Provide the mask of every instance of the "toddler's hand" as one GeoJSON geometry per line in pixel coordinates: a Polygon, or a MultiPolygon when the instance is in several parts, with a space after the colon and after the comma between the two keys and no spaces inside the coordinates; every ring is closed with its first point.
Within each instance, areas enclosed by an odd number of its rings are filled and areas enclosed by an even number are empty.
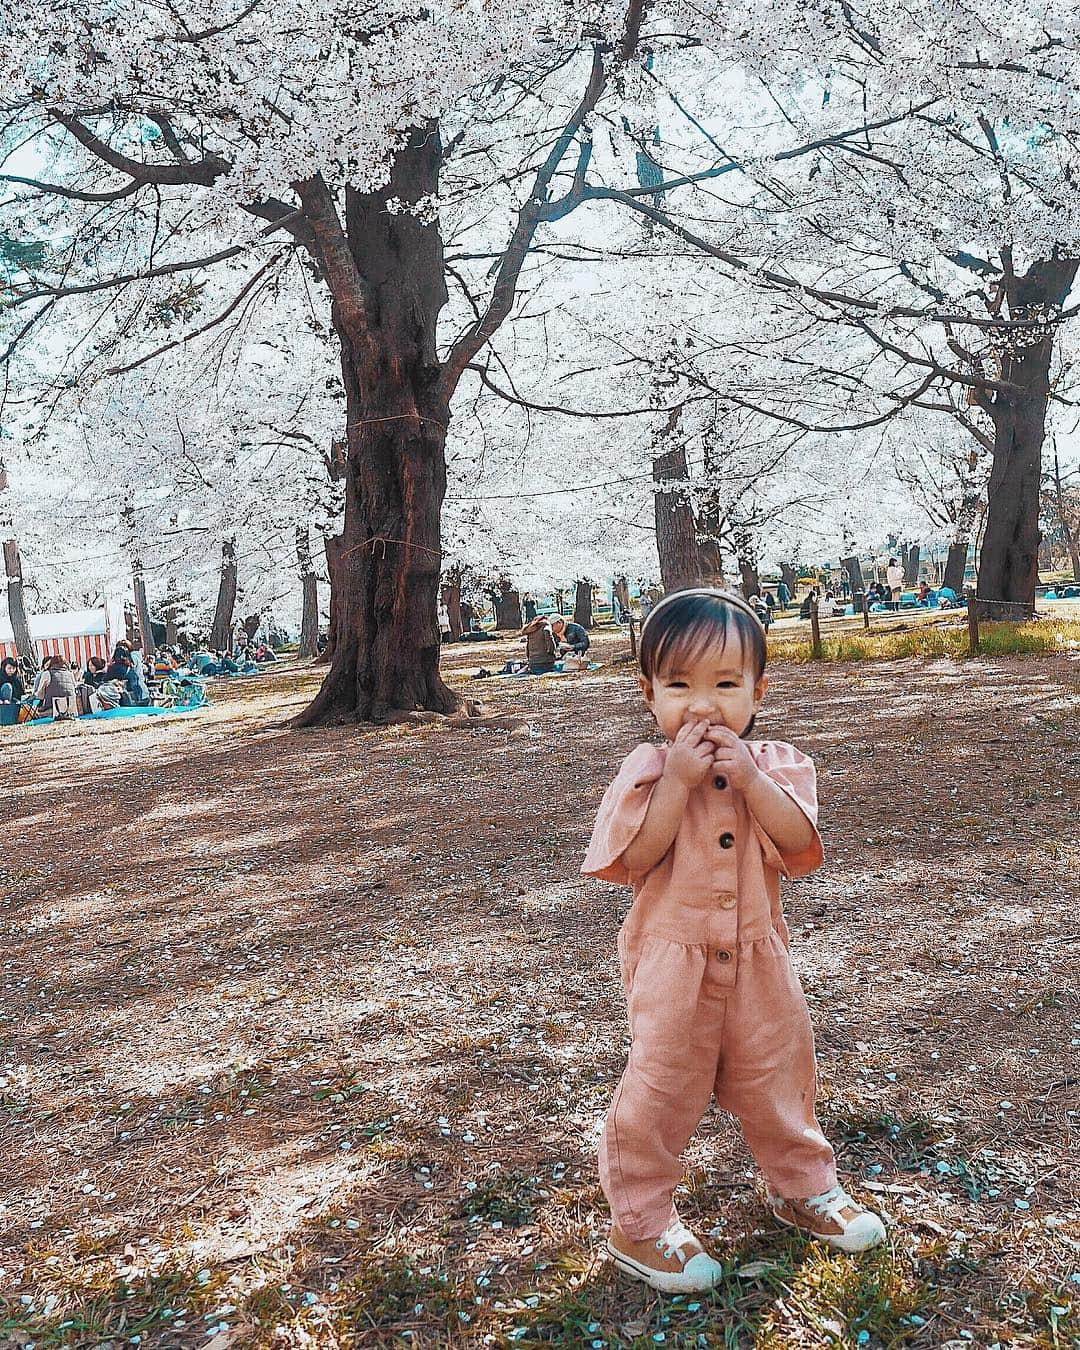
{"type": "Polygon", "coordinates": [[[709,771],[713,760],[714,751],[712,743],[706,737],[707,725],[704,721],[681,726],[667,754],[664,770],[665,776],[674,777],[688,788],[693,788],[699,785],[709,771]]]}
{"type": "Polygon", "coordinates": [[[732,787],[740,791],[745,791],[755,779],[760,771],[746,743],[728,728],[720,725],[710,725],[707,731],[707,740],[712,748],[712,765],[716,773],[726,776],[732,787]]]}

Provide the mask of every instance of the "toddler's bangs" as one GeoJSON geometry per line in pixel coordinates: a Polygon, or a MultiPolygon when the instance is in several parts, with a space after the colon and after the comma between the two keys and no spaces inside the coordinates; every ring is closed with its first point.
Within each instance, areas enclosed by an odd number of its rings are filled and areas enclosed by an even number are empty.
{"type": "Polygon", "coordinates": [[[764,674],[766,660],[766,640],[760,624],[746,612],[716,596],[689,595],[666,601],[645,625],[639,648],[639,664],[643,676],[650,681],[658,674],[686,668],[698,661],[710,648],[724,648],[733,634],[737,636],[745,664],[753,668],[756,681],[764,674]]]}

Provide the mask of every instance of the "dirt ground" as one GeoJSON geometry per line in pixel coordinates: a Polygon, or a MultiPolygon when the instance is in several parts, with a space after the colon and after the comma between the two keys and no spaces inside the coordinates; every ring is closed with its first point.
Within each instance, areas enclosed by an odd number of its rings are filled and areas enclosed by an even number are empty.
{"type": "Polygon", "coordinates": [[[450,679],[529,719],[524,731],[289,729],[283,719],[309,699],[318,676],[292,669],[216,687],[209,712],[173,721],[0,731],[0,958],[2,962],[0,1346],[568,1346],[1080,1346],[1080,661],[1063,658],[777,666],[759,735],[794,741],[817,758],[827,865],[785,891],[796,959],[818,1032],[822,1124],[838,1147],[844,1179],[890,1218],[890,1248],[863,1261],[811,1252],[769,1223],[748,1155],[732,1122],[711,1113],[692,1146],[680,1209],[731,1269],[711,1299],[665,1301],[621,1281],[597,1255],[607,1219],[594,1168],[595,1139],[627,1047],[614,941],[628,895],[577,875],[599,797],[624,754],[651,732],[618,636],[598,638],[599,671],[561,678],[466,681],[480,663],[496,669],[511,648],[494,642],[451,650],[450,679]]]}

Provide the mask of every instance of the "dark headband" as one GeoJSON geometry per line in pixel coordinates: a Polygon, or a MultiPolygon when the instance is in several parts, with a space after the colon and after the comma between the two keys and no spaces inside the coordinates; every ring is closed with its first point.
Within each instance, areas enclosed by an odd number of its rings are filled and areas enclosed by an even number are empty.
{"type": "Polygon", "coordinates": [[[723,601],[741,610],[751,617],[764,633],[764,628],[759,617],[750,604],[741,596],[721,588],[699,587],[669,592],[656,604],[643,621],[641,631],[643,635],[647,625],[656,614],[669,603],[684,597],[693,596],[707,596],[723,601]]]}

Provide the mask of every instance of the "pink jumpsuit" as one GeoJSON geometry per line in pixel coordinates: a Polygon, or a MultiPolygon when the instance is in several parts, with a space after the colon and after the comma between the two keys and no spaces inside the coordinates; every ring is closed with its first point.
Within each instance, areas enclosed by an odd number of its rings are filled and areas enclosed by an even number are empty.
{"type": "Polygon", "coordinates": [[[691,793],[676,838],[662,860],[644,876],[631,877],[619,859],[641,828],[667,750],[642,743],[628,755],[603,799],[581,872],[634,888],[634,901],[619,934],[618,945],[632,1040],[628,1061],[607,1117],[600,1147],[600,1179],[616,1224],[633,1240],[650,1240],[664,1231],[674,1215],[673,1193],[683,1174],[680,1157],[714,1094],[718,1104],[738,1117],[745,1139],[772,1192],[788,1199],[820,1195],[836,1184],[835,1157],[815,1117],[816,1071],[812,1030],[805,998],[788,956],[788,933],[779,904],[779,873],[800,877],[820,866],[823,856],[817,831],[816,775],[812,761],[785,742],[746,742],[759,767],[791,796],[815,827],[814,842],[803,852],[783,856],[751,815],[744,798],[721,777],[709,777],[691,793]]]}

